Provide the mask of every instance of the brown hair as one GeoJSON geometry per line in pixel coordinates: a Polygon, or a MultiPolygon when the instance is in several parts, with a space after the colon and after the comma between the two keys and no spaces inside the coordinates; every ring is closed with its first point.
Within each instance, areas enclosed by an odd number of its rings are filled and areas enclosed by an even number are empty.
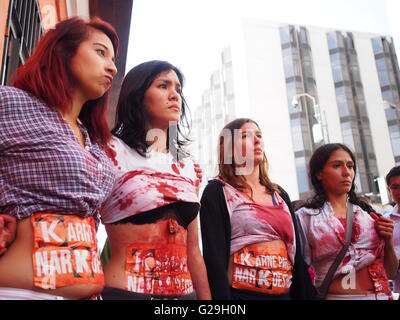
{"type": "MultiPolygon", "coordinates": [[[[253,193],[251,188],[243,175],[236,175],[235,172],[236,166],[233,160],[233,153],[235,141],[234,140],[234,131],[241,129],[244,124],[249,123],[254,123],[259,129],[259,125],[255,121],[248,118],[238,118],[227,124],[222,130],[219,136],[219,154],[218,177],[232,186],[242,191],[249,190],[252,198],[253,193]],[[223,160],[228,160],[228,163],[227,163],[223,160]],[[226,133],[230,133],[227,136],[226,133]]],[[[280,192],[276,184],[272,183],[268,175],[268,162],[265,153],[263,153],[263,159],[259,167],[260,182],[271,194],[275,191],[280,192]]]]}

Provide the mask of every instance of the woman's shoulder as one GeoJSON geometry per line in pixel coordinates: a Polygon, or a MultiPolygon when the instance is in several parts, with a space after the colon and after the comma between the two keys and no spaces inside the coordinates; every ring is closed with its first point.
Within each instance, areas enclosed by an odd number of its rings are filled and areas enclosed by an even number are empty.
{"type": "Polygon", "coordinates": [[[211,194],[218,191],[218,190],[222,190],[225,184],[222,180],[215,178],[208,180],[207,185],[205,186],[203,194],[206,193],[211,193],[211,194]]]}
{"type": "Polygon", "coordinates": [[[6,97],[16,96],[21,95],[25,95],[29,94],[25,91],[14,87],[8,86],[0,86],[0,96],[1,98],[6,97]]]}
{"type": "Polygon", "coordinates": [[[21,104],[21,102],[28,102],[43,103],[37,98],[28,92],[24,90],[15,87],[7,86],[0,86],[0,97],[1,105],[5,106],[4,105],[16,103],[21,104]]]}
{"type": "Polygon", "coordinates": [[[303,216],[307,215],[312,216],[310,215],[315,215],[322,209],[316,208],[307,207],[306,205],[304,205],[300,207],[295,211],[296,215],[300,216],[304,215],[303,216]]]}

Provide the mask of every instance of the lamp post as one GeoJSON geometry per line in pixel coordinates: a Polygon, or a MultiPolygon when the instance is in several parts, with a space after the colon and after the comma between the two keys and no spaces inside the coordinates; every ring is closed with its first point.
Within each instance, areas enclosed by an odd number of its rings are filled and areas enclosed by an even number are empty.
{"type": "Polygon", "coordinates": [[[385,109],[393,109],[397,110],[399,108],[398,106],[394,104],[389,102],[390,101],[383,100],[382,103],[383,104],[385,109]]]}
{"type": "MultiPolygon", "coordinates": [[[[327,131],[325,132],[326,128],[326,124],[325,121],[323,122],[320,108],[316,101],[315,97],[307,93],[300,93],[302,94],[297,94],[293,96],[292,102],[292,106],[296,109],[299,105],[299,98],[304,97],[311,99],[313,106],[313,115],[317,121],[320,128],[321,139],[319,140],[324,143],[329,142],[329,139],[327,131]]],[[[313,131],[313,135],[311,135],[310,120],[307,105],[305,109],[306,113],[306,117],[308,124],[308,128],[309,128],[308,132],[311,145],[311,150],[313,150],[313,144],[317,143],[319,141],[315,141],[315,137],[317,132],[319,132],[312,129],[313,131]]],[[[302,105],[300,105],[300,113],[302,110],[302,105]]]]}

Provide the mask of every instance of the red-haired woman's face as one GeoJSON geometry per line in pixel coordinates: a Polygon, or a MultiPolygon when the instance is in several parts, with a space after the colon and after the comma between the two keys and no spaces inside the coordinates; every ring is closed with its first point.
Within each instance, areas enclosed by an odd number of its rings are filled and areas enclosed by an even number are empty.
{"type": "Polygon", "coordinates": [[[113,78],[117,71],[114,61],[114,49],[111,40],[102,32],[96,29],[92,29],[88,39],[82,42],[79,46],[75,55],[71,61],[71,70],[76,84],[75,91],[75,98],[81,99],[85,102],[89,100],[97,99],[104,95],[111,87],[113,78]]]}
{"type": "Polygon", "coordinates": [[[327,195],[332,194],[339,195],[343,194],[348,193],[351,189],[355,175],[354,167],[354,163],[349,153],[342,149],[338,149],[332,153],[322,170],[317,174],[317,179],[321,181],[323,187],[327,195]]]}

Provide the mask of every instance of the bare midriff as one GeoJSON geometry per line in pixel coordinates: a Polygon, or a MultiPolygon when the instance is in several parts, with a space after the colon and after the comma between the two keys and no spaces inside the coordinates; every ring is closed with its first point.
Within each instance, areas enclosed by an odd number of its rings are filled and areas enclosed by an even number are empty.
{"type": "Polygon", "coordinates": [[[130,223],[120,224],[107,224],[106,229],[111,245],[112,251],[110,260],[104,270],[106,286],[117,288],[125,290],[127,285],[126,272],[127,248],[133,244],[139,243],[148,244],[164,244],[182,246],[187,246],[187,230],[172,219],[167,219],[148,224],[138,225],[130,223]]]}
{"type": "Polygon", "coordinates": [[[44,289],[34,286],[34,282],[33,263],[32,258],[34,246],[33,240],[34,238],[34,233],[30,217],[22,220],[18,221],[17,226],[16,238],[5,254],[0,259],[0,287],[5,287],[25,289],[64,297],[72,299],[83,299],[88,298],[101,292],[103,288],[103,285],[95,284],[76,284],[54,289],[44,289]]]}
{"type": "Polygon", "coordinates": [[[366,267],[355,272],[355,281],[349,280],[349,275],[345,275],[340,277],[333,280],[329,286],[328,293],[333,294],[353,294],[351,295],[358,294],[369,294],[374,293],[374,285],[371,279],[368,271],[368,267],[366,267]]]}
{"type": "MultiPolygon", "coordinates": [[[[257,247],[270,248],[283,249],[287,249],[286,244],[281,240],[273,240],[275,241],[262,242],[251,244],[251,247],[257,247]]],[[[232,284],[233,271],[233,267],[234,263],[233,262],[233,253],[230,257],[228,271],[228,275],[229,283],[232,284]]]]}

